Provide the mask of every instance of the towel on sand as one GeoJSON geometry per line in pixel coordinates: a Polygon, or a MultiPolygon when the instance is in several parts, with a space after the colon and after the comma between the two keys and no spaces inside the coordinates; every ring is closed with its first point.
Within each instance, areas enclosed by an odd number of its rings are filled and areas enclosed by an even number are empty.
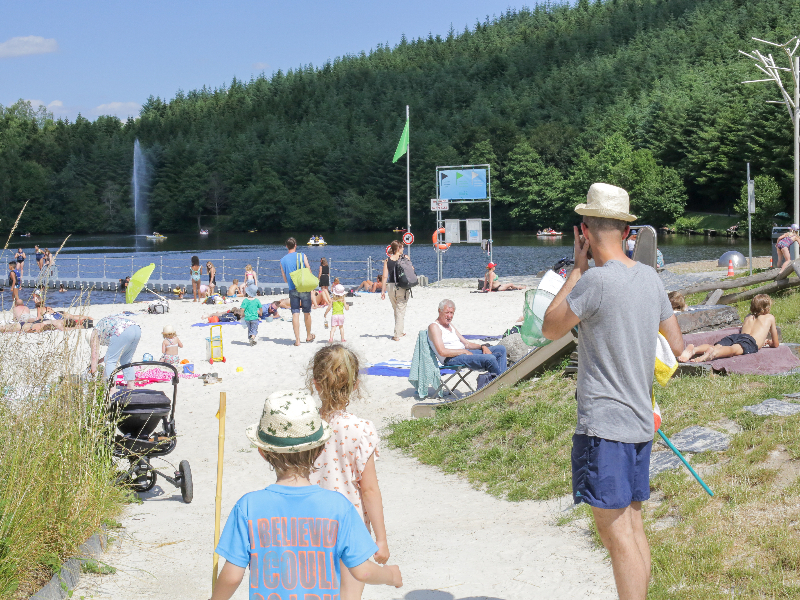
{"type": "MultiPolygon", "coordinates": [[[[777,348],[762,348],[757,353],[713,360],[703,364],[709,364],[715,372],[722,373],[768,375],[774,375],[783,373],[800,366],[800,362],[788,346],[781,345],[777,348]]],[[[740,328],[728,328],[709,332],[683,335],[685,343],[697,346],[703,344],[715,344],[726,336],[740,332],[740,328]]]]}
{"type": "MultiPolygon", "coordinates": [[[[440,371],[438,365],[438,360],[432,349],[428,339],[427,328],[419,332],[417,341],[415,347],[408,379],[412,386],[416,388],[419,397],[423,398],[428,396],[428,390],[430,386],[439,388],[441,381],[440,371]]],[[[443,390],[439,390],[439,397],[443,396],[443,390]]]]}
{"type": "MultiPolygon", "coordinates": [[[[153,383],[170,382],[173,376],[172,372],[161,369],[157,367],[147,369],[137,370],[135,377],[135,387],[141,387],[153,383]]],[[[116,385],[125,385],[124,377],[122,371],[116,375],[116,385]]],[[[179,377],[183,379],[192,379],[199,376],[195,374],[191,374],[179,373],[179,377]]]]}

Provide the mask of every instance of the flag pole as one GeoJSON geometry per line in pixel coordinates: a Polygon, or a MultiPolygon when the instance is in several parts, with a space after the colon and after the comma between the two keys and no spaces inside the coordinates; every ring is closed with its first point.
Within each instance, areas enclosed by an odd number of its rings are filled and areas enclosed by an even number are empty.
{"type": "MultiPolygon", "coordinates": [[[[407,230],[410,234],[411,230],[410,213],[410,135],[409,112],[409,104],[406,107],[406,117],[409,128],[409,135],[407,141],[406,155],[407,161],[407,230]]],[[[407,253],[410,258],[410,244],[407,248],[407,253]]]]}

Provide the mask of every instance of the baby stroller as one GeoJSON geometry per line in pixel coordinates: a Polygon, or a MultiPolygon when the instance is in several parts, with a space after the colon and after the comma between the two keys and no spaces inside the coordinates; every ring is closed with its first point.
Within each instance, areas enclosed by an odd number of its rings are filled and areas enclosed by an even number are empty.
{"type": "Polygon", "coordinates": [[[177,442],[174,416],[179,378],[177,369],[168,363],[138,362],[118,366],[111,374],[106,399],[106,407],[111,418],[117,420],[117,430],[113,446],[113,455],[127,460],[130,467],[117,478],[117,484],[127,485],[137,492],[144,492],[154,488],[158,475],[180,489],[183,501],[190,504],[193,497],[193,487],[191,471],[188,461],[181,460],[177,470],[164,459],[173,469],[173,477],[154,468],[150,462],[152,458],[166,456],[174,450],[177,442]],[[117,373],[126,368],[140,365],[157,366],[171,369],[174,374],[172,379],[173,393],[171,400],[163,391],[143,389],[113,391],[117,373]],[[160,422],[163,428],[160,432],[156,432],[160,422]]]}

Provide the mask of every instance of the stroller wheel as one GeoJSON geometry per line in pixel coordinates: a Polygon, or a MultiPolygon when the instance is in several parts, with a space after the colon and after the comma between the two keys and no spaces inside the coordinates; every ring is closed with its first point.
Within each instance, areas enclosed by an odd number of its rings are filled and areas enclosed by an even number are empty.
{"type": "Polygon", "coordinates": [[[181,495],[185,503],[191,503],[193,496],[193,484],[191,470],[188,460],[183,460],[179,463],[180,485],[181,495]]]}
{"type": "Polygon", "coordinates": [[[148,462],[141,461],[137,466],[133,477],[131,481],[131,486],[134,491],[139,492],[146,492],[153,488],[157,479],[157,475],[148,462]]]}

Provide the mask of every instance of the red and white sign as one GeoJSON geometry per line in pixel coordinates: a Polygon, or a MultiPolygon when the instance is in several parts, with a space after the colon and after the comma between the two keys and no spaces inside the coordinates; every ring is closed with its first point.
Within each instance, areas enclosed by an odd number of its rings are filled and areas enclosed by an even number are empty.
{"type": "Polygon", "coordinates": [[[386,253],[387,257],[391,256],[391,244],[388,244],[386,248],[386,253]]]}
{"type": "Polygon", "coordinates": [[[403,241],[405,245],[412,245],[414,241],[414,235],[410,232],[406,232],[403,236],[403,241]]]}
{"type": "Polygon", "coordinates": [[[449,211],[449,200],[445,199],[431,199],[431,211],[449,211]]]}

